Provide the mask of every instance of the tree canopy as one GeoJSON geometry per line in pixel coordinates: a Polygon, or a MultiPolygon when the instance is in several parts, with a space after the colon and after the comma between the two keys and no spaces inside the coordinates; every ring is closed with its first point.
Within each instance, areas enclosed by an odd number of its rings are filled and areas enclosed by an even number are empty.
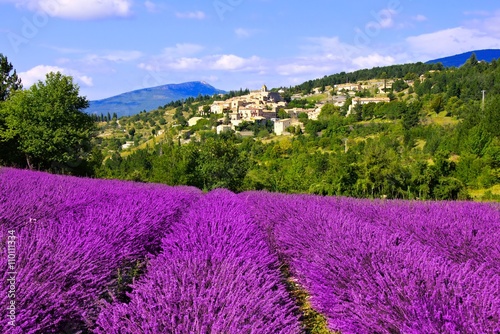
{"type": "Polygon", "coordinates": [[[16,153],[21,153],[25,158],[26,165],[31,168],[60,171],[70,170],[79,167],[90,150],[90,141],[94,128],[94,124],[90,116],[82,111],[90,105],[85,97],[79,96],[79,88],[69,76],[65,76],[60,73],[48,73],[45,82],[40,81],[27,90],[14,92],[3,104],[1,111],[6,126],[0,133],[0,141],[14,141],[16,153]]]}
{"type": "Polygon", "coordinates": [[[9,96],[14,91],[22,89],[22,85],[21,80],[17,75],[16,71],[13,66],[4,55],[0,53],[0,101],[5,101],[9,96]]]}

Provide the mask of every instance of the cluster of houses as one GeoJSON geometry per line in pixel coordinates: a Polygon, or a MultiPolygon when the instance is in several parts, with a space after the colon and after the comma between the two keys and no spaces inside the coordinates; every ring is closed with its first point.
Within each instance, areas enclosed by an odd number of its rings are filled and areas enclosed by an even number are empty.
{"type": "Polygon", "coordinates": [[[347,113],[347,116],[349,116],[357,105],[363,105],[371,103],[386,103],[390,102],[390,98],[386,97],[374,97],[372,98],[354,98],[349,106],[347,113]]]}
{"type": "Polygon", "coordinates": [[[336,92],[343,92],[352,93],[359,92],[365,90],[370,90],[376,88],[380,90],[385,89],[391,89],[394,81],[395,80],[389,79],[385,80],[372,80],[368,82],[362,83],[349,83],[333,85],[336,92]]]}
{"type": "MultiPolygon", "coordinates": [[[[224,101],[215,101],[210,107],[209,113],[223,115],[227,114],[229,118],[229,124],[222,124],[217,127],[217,133],[233,130],[244,121],[249,122],[262,122],[269,120],[279,122],[277,118],[278,110],[287,106],[287,104],[281,95],[284,91],[274,92],[269,91],[265,84],[260,90],[251,92],[249,95],[234,97],[224,101]]],[[[207,113],[204,107],[200,105],[199,114],[203,116],[207,113]]],[[[194,124],[200,119],[196,117],[188,121],[189,125],[194,124]]],[[[301,112],[291,109],[292,117],[294,112],[301,112]]]]}
{"type": "MultiPolygon", "coordinates": [[[[287,103],[283,99],[279,92],[270,92],[264,84],[261,90],[252,92],[248,95],[236,97],[223,101],[215,101],[210,108],[210,113],[215,114],[228,114],[232,125],[235,126],[239,125],[242,121],[258,121],[275,119],[277,116],[278,109],[286,107],[287,103]]],[[[203,107],[200,107],[199,112],[203,117],[204,112],[203,107]]]]}
{"type": "MultiPolygon", "coordinates": [[[[277,118],[278,110],[288,106],[281,95],[284,91],[270,92],[264,84],[261,89],[244,96],[234,97],[224,101],[215,101],[210,107],[209,113],[229,116],[228,124],[222,124],[217,127],[217,134],[233,130],[244,121],[249,122],[262,122],[268,120],[274,121],[274,132],[278,135],[285,133],[287,128],[299,124],[297,120],[299,114],[304,113],[308,114],[308,119],[317,120],[323,106],[327,102],[317,103],[315,108],[306,109],[302,108],[296,108],[286,109],[290,118],[282,119],[277,118]]],[[[389,102],[389,98],[384,97],[380,98],[354,98],[351,105],[349,106],[348,115],[353,111],[356,104],[363,104],[389,102]]],[[[367,88],[369,86],[358,84],[341,84],[334,87],[337,92],[342,91],[353,94],[357,91],[367,88]]],[[[333,95],[328,102],[340,107],[344,105],[347,99],[347,95],[333,95]]],[[[207,112],[206,107],[200,105],[198,113],[202,116],[206,116],[207,112]]],[[[190,126],[194,125],[203,117],[193,117],[188,122],[190,126]]],[[[387,83],[381,82],[376,85],[385,85],[387,83]]]]}

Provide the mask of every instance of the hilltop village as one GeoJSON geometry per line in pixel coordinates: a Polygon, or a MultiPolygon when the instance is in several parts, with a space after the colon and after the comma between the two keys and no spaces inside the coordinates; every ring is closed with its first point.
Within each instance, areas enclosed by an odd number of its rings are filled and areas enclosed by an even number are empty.
{"type": "MultiPolygon", "coordinates": [[[[317,87],[308,97],[321,96],[315,102],[313,108],[289,107],[289,103],[285,101],[283,95],[285,91],[281,89],[275,92],[269,90],[265,84],[260,90],[251,92],[247,95],[233,97],[223,101],[214,101],[207,110],[206,106],[198,106],[198,116],[188,119],[188,126],[194,126],[200,120],[212,114],[223,116],[218,120],[223,123],[216,127],[217,133],[235,131],[238,126],[244,122],[260,122],[271,121],[274,125],[274,134],[279,135],[287,134],[287,129],[291,126],[301,126],[298,116],[303,113],[311,120],[317,120],[324,105],[328,103],[338,107],[346,107],[346,117],[353,113],[357,104],[362,105],[372,103],[390,102],[390,98],[384,93],[379,94],[381,90],[391,89],[392,81],[374,81],[361,84],[342,84],[325,87],[324,93],[317,87]],[[355,96],[359,93],[369,91],[378,93],[376,97],[363,97],[355,96]],[[287,114],[287,118],[279,118],[278,114],[281,109],[287,114]],[[344,106],[349,97],[352,104],[344,106]]],[[[301,94],[291,95],[291,100],[307,98],[301,94]]]]}

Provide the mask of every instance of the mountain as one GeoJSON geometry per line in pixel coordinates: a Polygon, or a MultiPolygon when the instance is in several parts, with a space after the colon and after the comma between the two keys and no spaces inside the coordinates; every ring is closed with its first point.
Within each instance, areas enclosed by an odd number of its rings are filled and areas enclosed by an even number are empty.
{"type": "Polygon", "coordinates": [[[490,63],[494,59],[500,59],[500,50],[496,49],[488,49],[486,50],[481,50],[471,51],[464,53],[452,56],[442,58],[428,61],[426,64],[431,64],[442,63],[446,67],[459,67],[463,65],[470,57],[474,52],[478,60],[482,60],[490,63]]]}
{"type": "Polygon", "coordinates": [[[196,81],[178,84],[170,84],[137,90],[125,93],[112,97],[100,100],[90,101],[90,105],[86,112],[90,114],[105,115],[109,112],[111,114],[116,113],[118,117],[125,116],[130,116],[138,113],[144,110],[148,111],[153,110],[170,102],[200,95],[207,95],[222,94],[226,92],[218,89],[217,89],[205,82],[196,81]]]}

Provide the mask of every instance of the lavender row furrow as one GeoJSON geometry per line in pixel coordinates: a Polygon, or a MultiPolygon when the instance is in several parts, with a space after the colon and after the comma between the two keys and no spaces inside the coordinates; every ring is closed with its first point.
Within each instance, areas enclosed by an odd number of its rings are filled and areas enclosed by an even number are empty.
{"type": "Polygon", "coordinates": [[[287,293],[278,268],[279,264],[276,255],[269,250],[265,241],[265,235],[252,220],[236,196],[226,191],[216,191],[207,195],[193,207],[163,240],[163,252],[149,263],[149,273],[134,287],[130,303],[108,305],[99,318],[100,333],[266,333],[298,333],[300,328],[294,310],[294,305],[287,293]]]}
{"type": "MultiPolygon", "coordinates": [[[[102,300],[112,298],[117,289],[117,273],[136,261],[146,259],[147,255],[158,253],[161,248],[161,237],[192,203],[197,202],[200,192],[192,189],[135,185],[130,183],[125,183],[80,179],[14,170],[0,172],[0,184],[3,196],[0,205],[1,220],[0,225],[0,246],[1,258],[7,259],[7,242],[8,230],[16,236],[15,262],[15,298],[11,298],[6,294],[0,294],[0,305],[8,305],[13,299],[16,307],[16,327],[9,327],[7,316],[0,317],[0,328],[15,333],[44,333],[65,331],[83,327],[92,329],[100,311],[102,300]]],[[[0,275],[4,288],[10,275],[7,266],[1,265],[0,275]]]]}
{"type": "Polygon", "coordinates": [[[292,274],[309,293],[313,307],[326,316],[331,330],[339,330],[343,333],[495,333],[500,329],[500,285],[498,248],[500,216],[497,207],[475,203],[425,203],[394,201],[373,201],[342,198],[324,198],[312,196],[256,193],[239,194],[244,199],[263,229],[268,231],[269,242],[276,248],[282,259],[290,265],[292,274]]]}

